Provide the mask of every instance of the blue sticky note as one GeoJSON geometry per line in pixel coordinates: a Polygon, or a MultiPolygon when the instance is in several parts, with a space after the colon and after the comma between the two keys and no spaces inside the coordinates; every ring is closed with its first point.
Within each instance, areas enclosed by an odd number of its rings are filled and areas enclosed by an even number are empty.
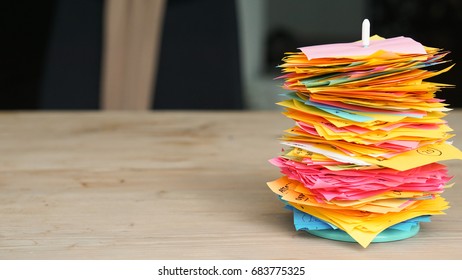
{"type": "Polygon", "coordinates": [[[325,105],[323,105],[306,100],[304,103],[305,105],[314,107],[341,118],[357,122],[363,122],[372,121],[375,119],[374,118],[357,114],[350,110],[341,109],[336,107],[325,105]]]}
{"type": "Polygon", "coordinates": [[[406,231],[410,231],[412,227],[416,226],[417,225],[421,222],[430,222],[430,216],[426,215],[425,216],[421,216],[410,219],[394,225],[389,227],[390,228],[398,230],[406,231]]]}
{"type": "Polygon", "coordinates": [[[312,230],[333,229],[337,229],[337,227],[326,222],[313,216],[293,208],[294,225],[297,231],[298,230],[312,230]]]}

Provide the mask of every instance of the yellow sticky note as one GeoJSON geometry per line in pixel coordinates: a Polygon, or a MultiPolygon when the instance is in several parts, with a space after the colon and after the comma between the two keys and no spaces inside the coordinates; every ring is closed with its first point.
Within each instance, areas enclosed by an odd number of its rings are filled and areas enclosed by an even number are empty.
{"type": "Polygon", "coordinates": [[[458,159],[462,159],[462,152],[458,149],[452,145],[447,143],[440,143],[442,144],[437,144],[425,146],[414,150],[403,153],[389,159],[376,159],[369,157],[360,156],[357,158],[370,163],[371,164],[378,165],[395,169],[401,171],[407,170],[413,168],[431,163],[440,161],[458,159]]]}

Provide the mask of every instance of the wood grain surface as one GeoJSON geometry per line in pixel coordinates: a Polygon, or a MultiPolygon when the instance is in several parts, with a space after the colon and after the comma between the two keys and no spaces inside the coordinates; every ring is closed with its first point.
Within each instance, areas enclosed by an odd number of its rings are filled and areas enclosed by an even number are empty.
{"type": "MultiPolygon", "coordinates": [[[[283,205],[267,187],[266,182],[280,177],[279,170],[268,163],[269,159],[279,154],[281,147],[276,139],[293,123],[276,111],[246,111],[204,112],[188,111],[122,112],[6,112],[0,113],[0,259],[287,259],[462,259],[462,182],[462,161],[445,161],[456,184],[442,194],[452,204],[446,215],[433,217],[431,223],[424,223],[418,235],[406,240],[388,243],[375,243],[364,249],[358,244],[327,240],[294,230],[291,212],[283,209],[283,205]]],[[[462,149],[462,111],[451,111],[446,118],[455,132],[454,145],[462,149]]]]}

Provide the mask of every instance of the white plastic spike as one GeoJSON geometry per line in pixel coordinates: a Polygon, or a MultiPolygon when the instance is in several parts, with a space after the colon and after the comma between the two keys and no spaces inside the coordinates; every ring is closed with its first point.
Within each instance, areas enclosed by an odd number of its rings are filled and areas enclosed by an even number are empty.
{"type": "Polygon", "coordinates": [[[368,19],[364,19],[362,25],[362,41],[363,47],[368,47],[370,43],[370,23],[368,19]]]}

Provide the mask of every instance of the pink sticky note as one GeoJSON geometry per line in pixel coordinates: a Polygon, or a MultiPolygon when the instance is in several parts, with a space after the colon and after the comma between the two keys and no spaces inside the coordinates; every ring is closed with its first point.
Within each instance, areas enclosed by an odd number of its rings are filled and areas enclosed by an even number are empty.
{"type": "Polygon", "coordinates": [[[359,56],[367,56],[381,50],[389,52],[404,54],[426,54],[424,46],[410,38],[401,36],[392,38],[380,40],[371,40],[369,47],[364,47],[361,41],[346,43],[337,43],[303,47],[299,48],[305,55],[308,59],[325,58],[345,58],[359,56]]]}

